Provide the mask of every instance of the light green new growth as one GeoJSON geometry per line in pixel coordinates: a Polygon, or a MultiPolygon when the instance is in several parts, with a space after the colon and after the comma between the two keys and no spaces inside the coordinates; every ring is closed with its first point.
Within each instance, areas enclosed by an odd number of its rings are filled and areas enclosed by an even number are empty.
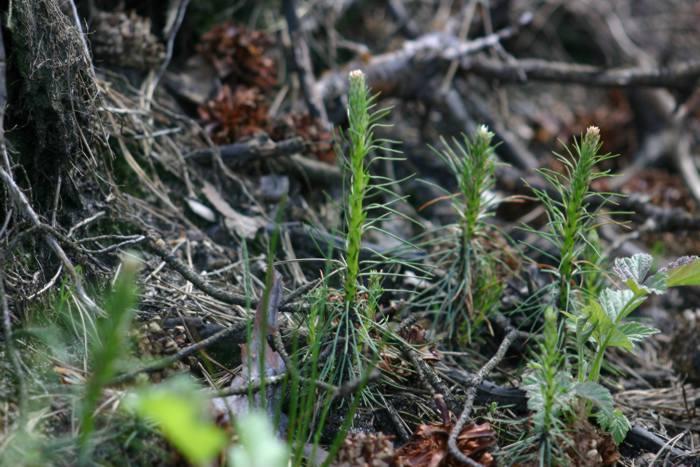
{"type": "Polygon", "coordinates": [[[586,320],[586,326],[578,325],[584,336],[589,336],[596,346],[593,362],[586,376],[587,380],[595,382],[599,380],[606,350],[612,347],[618,347],[631,352],[635,343],[659,332],[654,328],[626,318],[652,294],[663,294],[670,287],[700,285],[700,259],[696,257],[687,257],[681,258],[653,275],[648,275],[654,259],[648,254],[638,254],[628,258],[619,258],[615,260],[613,271],[625,287],[621,289],[609,288],[602,291],[597,301],[593,301],[587,309],[585,316],[579,319],[586,320]]]}
{"type": "Polygon", "coordinates": [[[487,191],[493,187],[494,181],[495,164],[494,151],[491,145],[494,134],[485,126],[481,124],[471,139],[464,134],[462,145],[454,139],[452,146],[442,139],[444,150],[438,153],[456,176],[459,188],[464,200],[459,209],[465,247],[472,239],[477,232],[478,227],[486,212],[486,205],[484,197],[487,191]]]}
{"type": "Polygon", "coordinates": [[[229,450],[229,467],[286,467],[289,463],[289,457],[287,445],[277,438],[270,420],[266,416],[264,412],[252,412],[237,418],[236,423],[236,429],[240,442],[229,450]]]}
{"type": "Polygon", "coordinates": [[[539,443],[539,457],[544,461],[545,465],[550,465],[553,458],[558,458],[561,450],[560,442],[557,438],[562,438],[562,428],[561,415],[570,399],[570,375],[560,370],[565,359],[560,348],[560,339],[556,311],[551,307],[546,309],[544,316],[543,340],[540,346],[538,354],[527,364],[530,370],[523,380],[523,384],[528,396],[528,407],[533,413],[533,432],[539,443]]]}
{"type": "Polygon", "coordinates": [[[364,75],[360,70],[353,70],[349,75],[348,110],[349,127],[348,132],[350,148],[349,160],[351,177],[350,190],[348,196],[346,255],[345,300],[346,304],[354,303],[357,289],[357,281],[359,273],[359,257],[363,232],[365,227],[366,213],[363,203],[370,179],[370,175],[366,165],[365,160],[373,146],[373,127],[376,120],[370,112],[373,105],[374,98],[370,96],[364,75]]]}
{"type": "MultiPolygon", "coordinates": [[[[228,442],[228,437],[222,428],[218,427],[211,418],[204,416],[208,411],[209,402],[196,383],[187,377],[182,376],[173,378],[158,385],[150,385],[131,392],[125,400],[125,406],[137,415],[154,423],[173,446],[177,448],[194,466],[209,466],[228,442]]],[[[238,432],[243,444],[246,440],[245,433],[238,432]]],[[[271,442],[261,438],[261,445],[271,442]]],[[[278,441],[273,437],[273,441],[278,441]]]]}
{"type": "Polygon", "coordinates": [[[557,160],[565,167],[564,175],[549,169],[540,169],[540,173],[557,193],[559,200],[542,190],[534,190],[537,196],[545,206],[553,232],[547,238],[556,245],[560,253],[558,269],[560,281],[559,298],[559,307],[565,311],[569,309],[571,284],[579,269],[577,262],[586,244],[586,237],[593,227],[594,215],[588,210],[586,199],[594,194],[590,189],[590,185],[594,180],[608,176],[608,172],[595,172],[596,165],[615,156],[608,154],[599,154],[601,145],[598,127],[589,127],[584,135],[579,139],[574,141],[572,149],[567,148],[568,157],[557,154],[557,160]]]}
{"type": "Polygon", "coordinates": [[[136,278],[139,268],[139,262],[135,257],[127,255],[123,261],[121,270],[114,286],[104,306],[107,315],[98,322],[98,339],[92,350],[92,372],[87,382],[81,411],[80,424],[80,431],[78,440],[80,452],[80,463],[84,465],[89,462],[92,451],[91,438],[95,427],[94,416],[103,388],[116,373],[118,361],[124,354],[126,337],[137,300],[136,278]]]}

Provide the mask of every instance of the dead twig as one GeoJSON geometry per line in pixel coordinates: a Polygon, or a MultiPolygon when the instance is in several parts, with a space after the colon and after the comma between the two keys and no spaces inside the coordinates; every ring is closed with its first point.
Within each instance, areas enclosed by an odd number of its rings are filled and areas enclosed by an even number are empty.
{"type": "MultiPolygon", "coordinates": [[[[82,281],[73,264],[53,234],[46,232],[44,238],[46,242],[62,262],[65,269],[70,275],[79,299],[88,309],[97,314],[103,314],[103,312],[89,296],[85,290],[82,281]]],[[[34,227],[45,229],[50,227],[42,222],[24,194],[14,181],[9,164],[4,168],[0,167],[0,177],[8,191],[18,208],[34,227]]],[[[0,127],[0,150],[5,161],[9,161],[4,133],[0,127]]],[[[0,101],[0,107],[4,108],[4,103],[0,101]]]]}
{"type": "Polygon", "coordinates": [[[684,88],[693,86],[700,76],[700,60],[693,60],[659,68],[638,67],[603,68],[592,66],[572,63],[558,62],[536,59],[526,59],[504,62],[484,57],[470,57],[462,60],[462,69],[484,77],[494,78],[504,82],[520,82],[531,80],[565,83],[573,83],[601,87],[619,87],[640,86],[651,87],[684,88]]]}
{"type": "Polygon", "coordinates": [[[457,445],[457,439],[462,430],[469,419],[476,397],[478,387],[493,369],[501,362],[509,348],[518,335],[518,329],[511,328],[507,333],[493,357],[472,377],[471,384],[467,391],[467,396],[462,413],[453,427],[448,440],[448,446],[450,453],[457,459],[463,463],[474,467],[481,466],[481,464],[466,456],[460,451],[457,445]]]}
{"type": "Polygon", "coordinates": [[[14,337],[12,331],[11,316],[7,297],[4,286],[4,271],[0,270],[0,306],[2,310],[3,334],[7,356],[15,376],[16,382],[16,387],[19,415],[19,425],[24,428],[27,418],[28,401],[26,391],[26,386],[18,354],[14,344],[14,337]]]}
{"type": "MultiPolygon", "coordinates": [[[[418,352],[409,345],[400,340],[397,342],[401,348],[403,355],[410,360],[417,373],[419,379],[422,385],[430,392],[433,399],[439,395],[443,397],[450,408],[454,410],[456,402],[450,389],[432,368],[423,361],[419,356],[418,352]]],[[[400,324],[399,328],[404,328],[412,325],[409,317],[400,324]]]]}
{"type": "Polygon", "coordinates": [[[326,110],[323,101],[316,87],[310,55],[309,49],[304,36],[296,9],[296,2],[293,0],[283,0],[282,5],[291,42],[293,68],[297,73],[302,91],[305,100],[310,114],[314,117],[318,118],[326,127],[330,127],[326,110]]]}
{"type": "Polygon", "coordinates": [[[223,390],[212,393],[210,397],[225,397],[241,395],[245,395],[251,392],[258,392],[263,385],[265,386],[281,384],[289,374],[285,372],[277,375],[267,376],[263,380],[254,380],[247,384],[237,386],[233,386],[223,390]]]}
{"type": "Polygon", "coordinates": [[[691,152],[691,137],[686,133],[679,136],[674,155],[675,161],[688,189],[696,202],[700,203],[700,175],[691,152]]]}
{"type": "MultiPolygon", "coordinates": [[[[347,382],[340,387],[318,380],[313,380],[298,375],[299,381],[306,383],[312,382],[319,388],[333,393],[333,399],[345,398],[357,392],[358,389],[379,378],[379,371],[373,371],[364,376],[347,382]]],[[[256,393],[263,385],[263,381],[255,380],[246,385],[235,386],[213,393],[211,397],[226,397],[236,395],[244,395],[251,391],[256,393]]],[[[264,381],[264,386],[281,384],[290,373],[286,372],[281,374],[266,377],[264,381]]]]}
{"type": "Polygon", "coordinates": [[[141,374],[159,371],[172,365],[177,362],[186,358],[201,350],[205,349],[214,344],[237,334],[244,333],[247,328],[247,324],[245,322],[220,331],[167,357],[161,359],[134,371],[118,376],[111,381],[110,385],[114,385],[126,383],[131,381],[141,374]]]}
{"type": "Polygon", "coordinates": [[[388,11],[398,25],[399,30],[403,36],[410,39],[414,39],[419,36],[420,32],[419,28],[411,18],[402,0],[388,0],[387,5],[388,11]]]}
{"type": "MultiPolygon", "coordinates": [[[[365,64],[353,64],[354,67],[361,67],[367,78],[367,83],[372,89],[381,91],[383,96],[394,95],[414,96],[418,88],[424,84],[424,74],[419,71],[434,63],[439,63],[446,67],[454,60],[459,60],[489,48],[514,35],[532,20],[531,14],[523,14],[516,25],[470,41],[461,41],[452,35],[431,33],[420,37],[414,41],[406,41],[402,49],[375,56],[365,64]]],[[[326,74],[317,84],[319,94],[325,99],[331,99],[345,94],[348,86],[347,72],[343,71],[326,74]]]]}
{"type": "Polygon", "coordinates": [[[158,255],[162,260],[183,277],[203,292],[220,301],[231,305],[248,306],[255,303],[250,297],[217,288],[208,283],[203,277],[191,269],[174,255],[169,252],[166,248],[165,242],[152,232],[147,235],[148,240],[147,245],[149,249],[158,255]]]}
{"type": "Polygon", "coordinates": [[[262,138],[255,138],[249,141],[216,147],[197,150],[184,157],[190,160],[209,160],[218,152],[227,165],[233,167],[240,167],[252,162],[287,156],[301,152],[306,148],[306,144],[302,138],[293,138],[276,142],[266,137],[262,138]]]}
{"type": "Polygon", "coordinates": [[[178,31],[184,19],[185,13],[190,0],[172,0],[169,7],[167,23],[165,28],[166,44],[165,56],[159,68],[152,76],[152,78],[148,84],[147,97],[147,102],[151,102],[154,93],[172,58],[174,47],[174,41],[178,31]]]}
{"type": "Polygon", "coordinates": [[[85,59],[89,61],[90,72],[92,77],[96,79],[96,75],[94,65],[92,62],[88,44],[83,29],[76,5],[74,0],[72,0],[67,3],[70,8],[73,21],[79,36],[85,59]]]}
{"type": "MultiPolygon", "coordinates": [[[[250,297],[221,289],[210,284],[199,274],[166,249],[165,242],[157,236],[156,232],[151,232],[146,235],[148,248],[160,257],[163,261],[177,272],[185,279],[192,283],[198,289],[215,299],[227,304],[248,307],[258,306],[259,301],[255,300],[250,297]]],[[[299,302],[293,303],[286,302],[281,305],[280,311],[299,311],[305,309],[305,305],[299,302]]]]}

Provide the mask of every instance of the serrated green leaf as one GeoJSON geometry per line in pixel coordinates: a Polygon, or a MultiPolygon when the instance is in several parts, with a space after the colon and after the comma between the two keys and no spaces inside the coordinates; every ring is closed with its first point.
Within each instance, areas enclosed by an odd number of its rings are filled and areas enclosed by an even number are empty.
{"type": "Polygon", "coordinates": [[[659,295],[666,293],[668,287],[667,282],[668,278],[666,272],[662,271],[658,271],[658,272],[647,278],[642,287],[647,293],[653,293],[659,295]]]}
{"type": "Polygon", "coordinates": [[[645,325],[641,323],[633,321],[629,321],[620,325],[618,329],[629,339],[632,343],[641,341],[648,337],[660,332],[659,330],[653,327],[645,325]]]}
{"type": "Polygon", "coordinates": [[[600,384],[593,382],[582,382],[577,384],[572,388],[576,395],[592,402],[598,406],[603,410],[611,411],[613,408],[613,399],[609,390],[600,384]]]}
{"type": "Polygon", "coordinates": [[[614,327],[609,335],[607,343],[607,347],[616,347],[631,351],[634,347],[633,343],[626,334],[623,333],[619,327],[614,327]]]}
{"type": "Polygon", "coordinates": [[[663,272],[659,272],[651,276],[647,277],[653,262],[652,256],[647,254],[636,254],[630,257],[620,258],[615,259],[613,269],[614,273],[634,292],[639,295],[658,294],[663,294],[666,290],[666,274],[663,272]]]}
{"type": "Polygon", "coordinates": [[[620,409],[616,409],[608,411],[602,409],[598,411],[596,417],[600,426],[611,434],[615,443],[619,445],[625,438],[630,428],[630,423],[620,409]]]}
{"type": "Polygon", "coordinates": [[[600,301],[593,301],[586,307],[586,311],[588,315],[588,319],[595,324],[594,328],[595,327],[599,328],[601,325],[612,324],[612,322],[610,318],[599,302],[600,301]]]}
{"type": "Polygon", "coordinates": [[[616,323],[621,316],[624,310],[626,313],[625,306],[635,297],[635,293],[630,290],[618,290],[607,288],[602,291],[599,298],[600,304],[603,310],[611,322],[616,323]]]}
{"type": "Polygon", "coordinates": [[[686,256],[678,259],[662,270],[667,274],[667,282],[668,287],[685,286],[696,286],[700,285],[700,257],[694,256],[686,256]]]}
{"type": "Polygon", "coordinates": [[[631,282],[638,286],[642,284],[648,273],[654,260],[651,255],[640,253],[630,257],[620,258],[616,258],[614,261],[613,271],[623,282],[627,283],[631,282]]]}
{"type": "Polygon", "coordinates": [[[590,337],[596,343],[601,344],[603,339],[610,331],[614,326],[610,318],[598,301],[592,301],[586,309],[588,319],[591,323],[591,328],[588,333],[578,335],[581,339],[585,339],[586,343],[590,337]]]}

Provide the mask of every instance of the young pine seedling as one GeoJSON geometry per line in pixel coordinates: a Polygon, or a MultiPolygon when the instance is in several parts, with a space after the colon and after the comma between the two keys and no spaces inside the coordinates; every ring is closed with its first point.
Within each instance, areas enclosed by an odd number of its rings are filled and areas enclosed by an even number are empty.
{"type": "Polygon", "coordinates": [[[361,70],[353,70],[349,75],[348,112],[349,129],[348,127],[349,153],[348,160],[351,180],[347,203],[346,273],[344,288],[346,305],[350,305],[355,302],[360,265],[359,256],[367,215],[364,204],[364,200],[369,186],[371,176],[368,169],[366,160],[374,144],[374,127],[382,114],[371,113],[375,98],[370,96],[364,75],[361,70]]]}
{"type": "Polygon", "coordinates": [[[557,270],[559,278],[558,304],[560,309],[565,311],[569,310],[574,288],[573,284],[576,277],[583,273],[579,260],[589,243],[587,238],[595,229],[595,211],[589,210],[587,200],[594,196],[606,198],[605,194],[594,192],[589,187],[594,180],[609,176],[607,171],[600,172],[595,169],[596,165],[615,156],[610,154],[600,154],[601,144],[598,127],[588,127],[585,134],[574,142],[571,148],[566,148],[567,155],[555,154],[565,171],[561,173],[548,169],[540,169],[539,173],[544,177],[555,193],[550,193],[544,190],[533,188],[535,194],[545,207],[551,229],[551,232],[537,232],[556,247],[559,253],[557,270]]]}
{"type": "Polygon", "coordinates": [[[364,233],[373,223],[367,219],[370,206],[366,206],[366,196],[376,188],[383,188],[386,192],[386,187],[378,187],[372,184],[374,178],[369,169],[369,156],[374,150],[392,151],[382,146],[383,141],[375,137],[375,131],[381,119],[388,115],[388,109],[375,110],[376,96],[371,95],[363,73],[359,69],[349,73],[348,108],[348,127],[346,137],[348,152],[346,159],[346,166],[349,176],[349,185],[345,215],[346,225],[345,263],[346,267],[343,286],[344,295],[343,304],[330,304],[328,318],[339,323],[336,327],[334,350],[326,362],[326,366],[332,369],[334,383],[361,377],[364,372],[363,367],[371,366],[378,356],[379,351],[376,339],[369,337],[369,332],[374,326],[372,306],[382,291],[376,274],[370,274],[370,287],[367,291],[370,299],[366,299],[358,291],[361,287],[365,289],[360,282],[361,272],[360,254],[364,233]]]}
{"type": "Polygon", "coordinates": [[[443,151],[436,151],[457,179],[461,198],[453,200],[453,206],[460,216],[460,225],[462,236],[462,250],[468,250],[477,234],[483,229],[483,223],[489,212],[488,190],[493,188],[496,162],[492,142],[494,135],[486,126],[480,125],[475,133],[471,138],[464,134],[462,143],[454,139],[452,145],[443,140],[443,151]]]}
{"type": "Polygon", "coordinates": [[[451,144],[442,139],[442,150],[432,149],[445,163],[456,179],[459,189],[459,196],[451,196],[452,206],[459,215],[457,245],[459,253],[448,268],[444,290],[445,297],[440,311],[445,314],[443,321],[448,324],[451,332],[455,330],[455,323],[460,322],[467,328],[467,336],[485,320],[489,312],[498,304],[501,288],[501,280],[495,276],[496,260],[493,254],[483,246],[486,229],[485,219],[490,215],[493,204],[490,191],[493,187],[496,162],[492,140],[495,135],[482,124],[471,137],[464,135],[462,141],[453,140],[451,144]],[[458,320],[455,311],[466,308],[467,315],[458,320]]]}

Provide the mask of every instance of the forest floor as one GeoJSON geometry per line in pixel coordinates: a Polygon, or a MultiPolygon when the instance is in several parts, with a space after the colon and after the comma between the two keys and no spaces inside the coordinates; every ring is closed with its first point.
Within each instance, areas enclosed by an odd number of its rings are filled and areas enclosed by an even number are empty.
{"type": "Polygon", "coordinates": [[[429,0],[232,2],[35,0],[2,6],[0,117],[0,302],[3,324],[0,376],[0,465],[456,466],[461,465],[700,465],[700,259],[700,114],[697,83],[700,78],[700,7],[690,0],[540,1],[429,0]]]}

